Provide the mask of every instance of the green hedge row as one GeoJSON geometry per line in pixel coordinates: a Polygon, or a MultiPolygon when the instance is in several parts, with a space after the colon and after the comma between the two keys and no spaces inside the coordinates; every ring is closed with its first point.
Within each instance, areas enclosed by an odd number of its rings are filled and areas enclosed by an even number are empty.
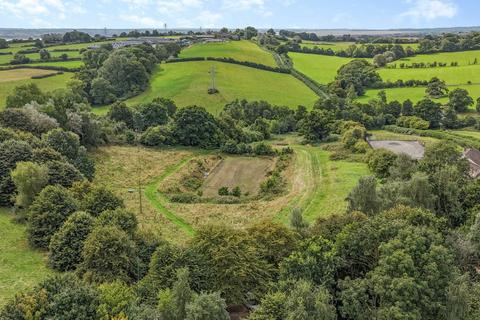
{"type": "Polygon", "coordinates": [[[465,137],[449,131],[445,131],[439,130],[440,131],[428,130],[422,130],[410,128],[405,128],[393,125],[384,126],[385,130],[401,134],[416,135],[426,137],[430,137],[442,140],[446,140],[459,145],[466,148],[475,148],[480,150],[480,140],[470,137],[465,137]]]}

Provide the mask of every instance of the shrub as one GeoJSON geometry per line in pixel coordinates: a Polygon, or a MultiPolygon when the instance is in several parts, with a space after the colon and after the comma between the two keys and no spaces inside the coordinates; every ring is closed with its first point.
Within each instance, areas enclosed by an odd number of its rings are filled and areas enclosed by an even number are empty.
{"type": "Polygon", "coordinates": [[[181,194],[176,194],[170,195],[170,200],[171,202],[180,203],[196,203],[200,201],[200,197],[198,195],[191,193],[179,193],[181,194]]]}
{"type": "Polygon", "coordinates": [[[239,186],[237,186],[232,190],[231,195],[235,197],[240,197],[242,193],[241,194],[241,190],[239,186]]]}
{"type": "Polygon", "coordinates": [[[224,186],[218,189],[218,195],[222,196],[226,196],[230,195],[230,193],[228,187],[224,186]]]}
{"type": "Polygon", "coordinates": [[[369,168],[376,176],[380,178],[384,178],[388,177],[389,173],[389,169],[395,161],[397,157],[397,155],[390,151],[385,149],[379,149],[375,150],[371,150],[367,156],[367,163],[369,168]]]}
{"type": "Polygon", "coordinates": [[[402,116],[397,119],[396,124],[399,126],[409,128],[424,130],[428,129],[430,127],[430,123],[427,121],[415,116],[402,116]]]}
{"type": "Polygon", "coordinates": [[[268,156],[274,155],[275,153],[275,151],[271,145],[262,142],[257,144],[253,147],[253,151],[255,155],[268,156]]]}

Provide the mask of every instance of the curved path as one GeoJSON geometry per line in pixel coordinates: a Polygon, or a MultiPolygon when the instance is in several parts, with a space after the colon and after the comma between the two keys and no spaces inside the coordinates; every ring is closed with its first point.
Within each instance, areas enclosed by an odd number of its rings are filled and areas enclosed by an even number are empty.
{"type": "Polygon", "coordinates": [[[146,198],[152,205],[156,209],[162,214],[171,222],[177,226],[190,236],[194,235],[195,232],[191,225],[166,207],[164,203],[168,201],[165,196],[158,191],[159,185],[167,178],[185,166],[190,161],[197,155],[195,154],[187,156],[178,163],[168,167],[163,174],[156,178],[150,183],[146,186],[144,190],[144,194],[146,198]]]}

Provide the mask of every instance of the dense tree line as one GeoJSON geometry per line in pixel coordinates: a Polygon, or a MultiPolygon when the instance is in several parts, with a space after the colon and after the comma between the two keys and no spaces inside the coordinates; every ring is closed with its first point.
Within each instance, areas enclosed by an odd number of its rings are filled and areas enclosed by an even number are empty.
{"type": "Polygon", "coordinates": [[[97,49],[90,49],[83,54],[83,61],[85,65],[77,75],[77,78],[84,82],[84,90],[90,101],[94,104],[107,104],[119,99],[124,99],[136,95],[145,90],[148,85],[149,77],[157,63],[168,58],[172,55],[177,55],[179,51],[179,46],[168,45],[153,47],[147,44],[135,46],[122,48],[113,51],[112,45],[103,45],[97,49]]]}

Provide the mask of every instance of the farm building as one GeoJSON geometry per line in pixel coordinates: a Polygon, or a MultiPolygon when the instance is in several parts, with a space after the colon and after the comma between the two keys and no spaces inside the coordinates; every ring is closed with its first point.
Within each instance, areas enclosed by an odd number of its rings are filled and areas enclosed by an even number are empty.
{"type": "Polygon", "coordinates": [[[421,143],[417,141],[404,141],[384,140],[380,140],[374,141],[368,140],[369,145],[374,149],[386,149],[396,154],[405,154],[409,156],[414,159],[419,159],[423,158],[425,149],[421,143]]]}
{"type": "Polygon", "coordinates": [[[469,174],[472,178],[476,179],[480,177],[480,151],[476,149],[473,149],[469,148],[464,150],[463,154],[464,158],[468,160],[470,168],[469,174]]]}

